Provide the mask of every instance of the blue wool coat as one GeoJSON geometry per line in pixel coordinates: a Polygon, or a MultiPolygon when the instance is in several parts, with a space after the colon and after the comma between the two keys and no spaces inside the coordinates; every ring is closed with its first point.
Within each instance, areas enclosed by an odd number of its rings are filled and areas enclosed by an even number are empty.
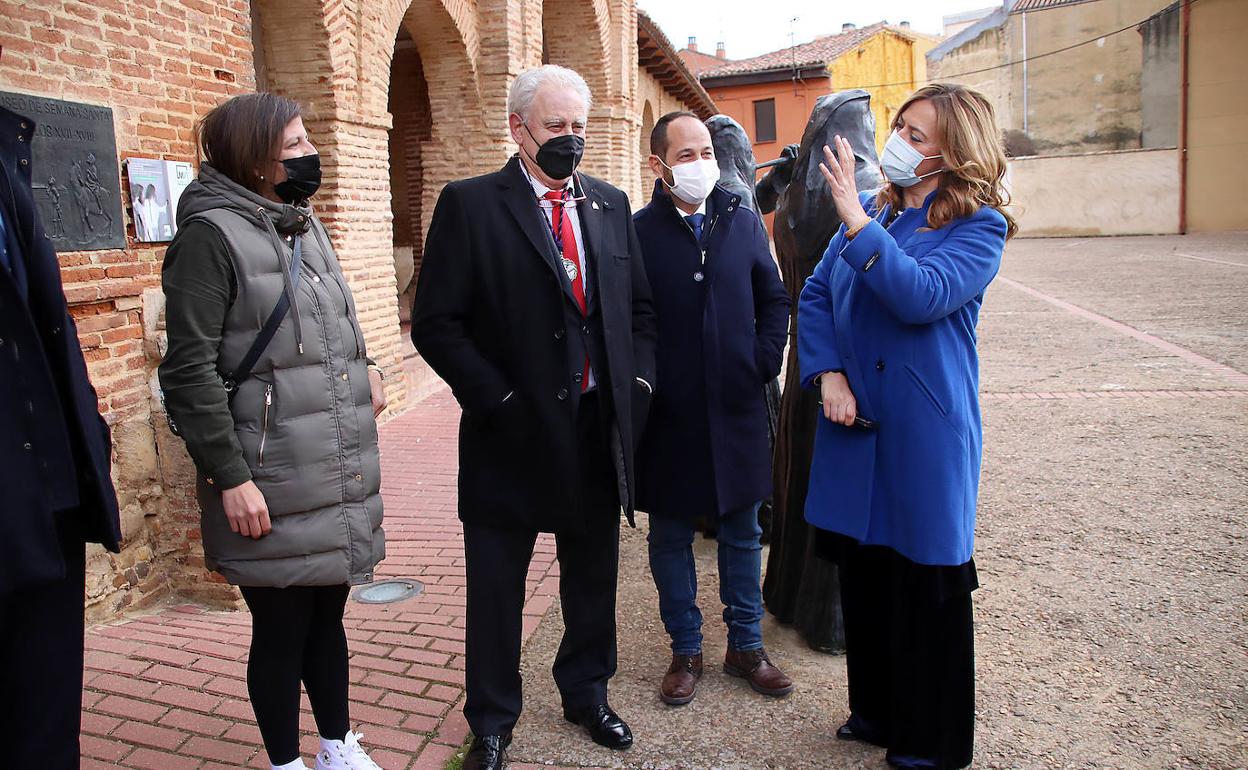
{"type": "Polygon", "coordinates": [[[921,208],[904,210],[886,231],[889,209],[877,212],[870,194],[861,196],[872,221],[850,242],[842,226],[801,293],[798,317],[798,346],[803,387],[813,387],[813,379],[824,371],[844,369],[861,415],[879,423],[875,431],[844,427],[819,417],[806,508],[806,520],[819,528],[842,533],[865,543],[889,546],[910,560],[927,565],[959,565],[971,558],[982,447],[976,326],[984,291],[999,269],[1007,231],[1005,218],[988,207],[936,230],[925,229],[932,193],[921,208]]]}
{"type": "Polygon", "coordinates": [[[740,197],[718,186],[711,193],[701,246],[661,183],[657,181],[652,202],[634,216],[658,323],[656,373],[658,384],[638,456],[639,508],[654,515],[685,518],[716,515],[744,508],[766,497],[771,492],[771,464],[764,385],[780,372],[791,304],[770,251],[767,235],[756,213],[740,205],[740,197]]]}

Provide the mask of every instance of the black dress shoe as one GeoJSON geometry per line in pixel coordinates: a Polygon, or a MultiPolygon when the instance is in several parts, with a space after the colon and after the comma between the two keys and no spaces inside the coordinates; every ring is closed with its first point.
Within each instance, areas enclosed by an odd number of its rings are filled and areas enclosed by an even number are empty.
{"type": "Polygon", "coordinates": [[[494,735],[475,737],[462,763],[463,770],[503,770],[505,766],[505,752],[513,737],[509,734],[505,736],[494,735]]]}
{"type": "Polygon", "coordinates": [[[598,704],[581,709],[573,710],[565,708],[564,713],[565,719],[586,729],[594,742],[610,749],[621,750],[629,748],[634,741],[630,728],[607,704],[598,704]]]}
{"type": "Polygon", "coordinates": [[[884,748],[888,748],[886,739],[864,721],[852,714],[848,721],[836,730],[836,737],[842,740],[866,742],[884,748]]]}

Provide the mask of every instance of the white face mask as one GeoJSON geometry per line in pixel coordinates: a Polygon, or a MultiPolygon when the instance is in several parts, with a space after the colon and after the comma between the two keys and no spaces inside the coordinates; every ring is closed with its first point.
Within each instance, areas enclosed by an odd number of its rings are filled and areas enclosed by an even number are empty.
{"type": "Polygon", "coordinates": [[[691,162],[668,166],[660,160],[661,164],[673,173],[674,184],[669,186],[671,193],[683,201],[691,205],[700,205],[710,194],[719,180],[721,172],[715,159],[699,159],[691,162]]]}
{"type": "Polygon", "coordinates": [[[903,187],[912,187],[924,178],[945,170],[944,168],[916,177],[915,172],[920,164],[927,159],[941,157],[940,155],[924,156],[894,130],[886,142],[880,160],[881,167],[889,181],[903,187]]]}

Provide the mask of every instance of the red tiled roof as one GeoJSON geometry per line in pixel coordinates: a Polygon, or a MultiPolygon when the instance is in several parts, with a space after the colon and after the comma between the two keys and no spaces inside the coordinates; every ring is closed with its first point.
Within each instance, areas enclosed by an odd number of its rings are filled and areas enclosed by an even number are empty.
{"type": "Polygon", "coordinates": [[[702,51],[695,51],[688,48],[680,49],[678,54],[688,69],[696,75],[700,75],[701,73],[724,65],[730,61],[702,51]]]}
{"type": "Polygon", "coordinates": [[[1052,8],[1079,3],[1086,2],[1088,0],[1017,0],[1010,9],[1010,13],[1015,13],[1047,9],[1052,8]]]}
{"type": "Polygon", "coordinates": [[[663,89],[684,103],[688,109],[699,115],[703,119],[707,119],[718,112],[715,104],[696,76],[687,66],[667,37],[648,15],[638,9],[637,20],[638,65],[655,77],[663,89]]]}
{"type": "Polygon", "coordinates": [[[835,34],[821,36],[810,42],[793,47],[782,49],[751,58],[733,61],[716,68],[699,73],[700,79],[785,69],[796,67],[825,66],[880,32],[887,30],[911,39],[916,37],[911,30],[880,22],[870,25],[835,34]]]}

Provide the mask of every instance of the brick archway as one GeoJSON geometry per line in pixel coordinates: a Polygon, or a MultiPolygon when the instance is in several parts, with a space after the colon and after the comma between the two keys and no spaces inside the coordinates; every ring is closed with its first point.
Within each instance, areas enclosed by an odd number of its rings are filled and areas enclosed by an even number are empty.
{"type": "Polygon", "coordinates": [[[613,161],[617,154],[612,139],[613,120],[619,112],[620,84],[614,70],[611,8],[606,0],[542,0],[542,62],[565,66],[575,70],[585,78],[593,96],[585,159],[583,168],[588,173],[605,178],[622,187],[628,185],[622,167],[613,161]]]}
{"type": "MultiPolygon", "coordinates": [[[[656,121],[654,108],[650,100],[646,100],[642,112],[642,119],[639,134],[638,152],[640,161],[639,168],[641,183],[639,190],[643,200],[647,191],[647,182],[653,177],[650,169],[648,159],[650,155],[650,136],[656,121]]],[[[644,200],[634,201],[634,207],[639,208],[644,204],[644,200]]]]}

